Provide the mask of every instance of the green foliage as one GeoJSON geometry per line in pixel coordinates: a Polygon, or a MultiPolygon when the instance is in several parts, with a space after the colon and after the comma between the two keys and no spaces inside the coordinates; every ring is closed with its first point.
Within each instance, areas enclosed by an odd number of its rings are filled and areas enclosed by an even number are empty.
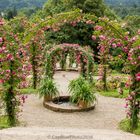
{"type": "Polygon", "coordinates": [[[38,12],[41,8],[36,7],[26,8],[27,7],[23,8],[22,9],[18,11],[18,16],[27,16],[29,18],[34,14],[38,12]]]}
{"type": "Polygon", "coordinates": [[[127,132],[133,133],[137,135],[140,135],[140,120],[139,120],[137,129],[136,129],[133,131],[132,131],[130,123],[131,122],[130,119],[125,119],[121,121],[119,125],[119,128],[124,131],[127,132]]]}
{"type": "Polygon", "coordinates": [[[100,94],[107,97],[121,98],[126,98],[128,96],[129,90],[125,90],[124,89],[123,94],[119,94],[118,90],[111,90],[107,91],[100,91],[99,94],[100,94]]]}
{"type": "MultiPolygon", "coordinates": [[[[107,87],[109,91],[116,90],[119,88],[123,89],[122,90],[126,89],[125,86],[126,80],[127,82],[127,76],[126,78],[123,74],[123,76],[108,76],[107,81],[107,87]]],[[[103,86],[103,82],[101,80],[97,80],[95,84],[96,88],[98,91],[102,91],[104,89],[103,86]]]]}
{"type": "Polygon", "coordinates": [[[109,19],[114,20],[116,19],[117,20],[121,21],[120,17],[115,13],[115,11],[107,6],[106,7],[106,8],[104,12],[104,13],[109,19]]]}
{"type": "Polygon", "coordinates": [[[24,33],[26,31],[26,27],[27,23],[25,22],[27,22],[27,18],[24,16],[20,17],[19,16],[15,17],[15,18],[10,20],[8,23],[8,24],[11,28],[14,33],[16,34],[18,34],[16,33],[21,34],[19,35],[20,39],[23,39],[24,33]]]}
{"type": "Polygon", "coordinates": [[[128,6],[134,6],[135,4],[140,5],[140,1],[138,0],[105,0],[105,2],[111,5],[116,5],[117,6],[121,5],[128,6]]]}
{"type": "Polygon", "coordinates": [[[11,126],[16,126],[18,122],[17,117],[17,113],[19,104],[20,104],[16,97],[14,95],[14,91],[9,91],[11,90],[11,86],[7,91],[6,90],[2,96],[3,102],[4,100],[4,103],[5,107],[6,105],[5,110],[8,116],[8,120],[7,121],[10,127],[11,126]]]}
{"type": "Polygon", "coordinates": [[[104,15],[105,5],[104,5],[102,0],[79,0],[81,1],[77,0],[62,0],[56,1],[52,0],[48,0],[45,5],[44,8],[44,10],[47,15],[51,15],[51,16],[57,13],[59,13],[69,11],[77,8],[81,9],[84,13],[89,13],[94,14],[99,17],[99,16],[103,16],[104,15]]]}
{"type": "Polygon", "coordinates": [[[111,8],[112,9],[114,10],[116,14],[122,18],[125,18],[126,16],[133,15],[139,15],[140,13],[139,9],[140,7],[140,1],[138,0],[105,0],[105,3],[109,5],[111,8]]]}
{"type": "Polygon", "coordinates": [[[22,89],[17,89],[17,91],[21,94],[34,94],[38,91],[36,89],[30,88],[26,88],[22,89]]]}
{"type": "Polygon", "coordinates": [[[88,13],[94,14],[98,17],[104,16],[104,13],[106,8],[103,2],[103,0],[85,0],[84,4],[82,8],[83,12],[88,13]]]}
{"type": "Polygon", "coordinates": [[[114,48],[116,49],[111,49],[111,53],[113,57],[111,61],[109,61],[109,67],[113,70],[115,70],[119,72],[122,72],[123,69],[125,64],[125,59],[120,59],[126,56],[123,56],[122,49],[120,48],[114,48]],[[122,55],[119,57],[118,57],[121,53],[122,55]]]}
{"type": "Polygon", "coordinates": [[[139,28],[140,30],[140,16],[138,15],[131,15],[133,16],[129,16],[125,17],[124,22],[126,25],[125,25],[127,30],[129,31],[131,35],[136,34],[136,33],[138,30],[139,28]]]}
{"type": "Polygon", "coordinates": [[[12,9],[8,10],[8,11],[6,15],[5,14],[5,18],[9,20],[15,18],[13,17],[17,16],[17,11],[15,7],[11,10],[12,9]]]}
{"type": "Polygon", "coordinates": [[[43,8],[43,10],[45,14],[45,15],[49,15],[53,16],[55,14],[62,13],[60,12],[65,12],[70,10],[70,5],[69,7],[70,0],[48,0],[45,4],[43,8]]]}
{"type": "Polygon", "coordinates": [[[0,129],[9,128],[10,127],[8,123],[8,117],[6,116],[0,116],[0,129]]]}
{"type": "Polygon", "coordinates": [[[58,95],[58,91],[56,87],[56,85],[53,80],[53,79],[46,77],[44,77],[41,81],[40,86],[38,92],[38,93],[40,97],[44,97],[46,95],[53,97],[57,95],[58,95]]]}
{"type": "Polygon", "coordinates": [[[97,42],[94,42],[91,37],[92,37],[93,29],[94,25],[92,24],[86,24],[85,22],[81,21],[77,23],[75,27],[73,26],[69,23],[67,23],[61,26],[61,29],[57,31],[50,30],[46,32],[46,39],[48,43],[53,43],[55,42],[56,44],[67,43],[65,42],[69,43],[72,43],[79,44],[83,46],[84,46],[88,45],[92,47],[95,52],[97,53],[97,42]]]}
{"type": "Polygon", "coordinates": [[[52,15],[57,13],[61,13],[61,12],[73,10],[75,8],[79,8],[83,10],[84,12],[88,12],[94,14],[98,16],[101,16],[106,15],[112,18],[111,16],[116,17],[115,13],[114,15],[114,10],[116,14],[124,18],[125,17],[129,15],[139,15],[139,8],[140,4],[139,0],[122,0],[124,1],[116,0],[79,0],[38,0],[1,0],[0,6],[0,10],[2,10],[7,9],[3,12],[6,13],[8,8],[9,10],[14,7],[16,7],[20,13],[24,14],[29,17],[30,15],[34,13],[40,8],[43,6],[44,11],[45,12],[40,15],[44,14],[44,16],[48,15],[52,15]],[[109,5],[107,6],[111,7],[112,11],[108,10],[104,4],[109,5]],[[105,1],[105,4],[104,3],[105,1]]]}
{"type": "Polygon", "coordinates": [[[74,103],[79,103],[79,101],[83,101],[87,103],[89,105],[95,101],[96,99],[95,95],[93,94],[93,90],[91,85],[87,80],[86,82],[85,78],[81,77],[75,80],[72,80],[69,85],[69,90],[71,94],[71,101],[74,103]]]}
{"type": "Polygon", "coordinates": [[[55,15],[57,16],[53,18],[48,21],[48,23],[50,23],[53,28],[49,29],[46,31],[45,32],[46,40],[48,41],[45,43],[54,43],[58,44],[65,43],[69,43],[78,44],[84,46],[89,46],[93,49],[95,54],[97,54],[98,51],[97,46],[97,41],[93,41],[92,39],[92,35],[94,30],[95,22],[97,21],[97,17],[94,16],[89,14],[83,14],[78,10],[74,10],[74,11],[63,13],[60,15],[55,15]],[[58,24],[60,25],[58,28],[58,24]]]}

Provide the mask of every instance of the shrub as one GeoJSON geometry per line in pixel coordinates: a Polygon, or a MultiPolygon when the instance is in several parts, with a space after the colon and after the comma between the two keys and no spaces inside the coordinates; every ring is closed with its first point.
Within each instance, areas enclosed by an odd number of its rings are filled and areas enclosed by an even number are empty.
{"type": "Polygon", "coordinates": [[[79,103],[81,101],[85,102],[88,106],[89,105],[95,101],[96,99],[95,95],[93,93],[92,87],[88,81],[87,81],[82,77],[79,78],[75,80],[72,80],[69,85],[69,91],[70,91],[72,95],[71,97],[71,101],[74,103],[79,103]]]}

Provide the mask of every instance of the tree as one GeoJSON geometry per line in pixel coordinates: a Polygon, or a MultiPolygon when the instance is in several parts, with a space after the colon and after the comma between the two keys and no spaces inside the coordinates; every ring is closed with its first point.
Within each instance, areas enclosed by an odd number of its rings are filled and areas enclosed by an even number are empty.
{"type": "Polygon", "coordinates": [[[6,18],[9,20],[13,18],[14,18],[13,13],[10,9],[7,14],[6,18]]]}
{"type": "Polygon", "coordinates": [[[84,8],[82,8],[85,13],[91,13],[96,15],[97,17],[104,16],[104,13],[106,8],[102,0],[85,0],[83,7],[84,8]]]}
{"type": "Polygon", "coordinates": [[[135,34],[140,27],[140,16],[134,15],[132,16],[127,16],[124,20],[125,25],[126,23],[125,27],[126,25],[127,30],[129,30],[130,34],[135,34]]]}
{"type": "Polygon", "coordinates": [[[71,9],[70,6],[70,0],[54,0],[56,1],[52,0],[48,0],[44,6],[44,8],[43,8],[46,15],[51,15],[52,17],[55,13],[56,14],[63,12],[68,11],[71,9]]]}
{"type": "Polygon", "coordinates": [[[7,13],[6,18],[9,20],[15,17],[16,15],[17,17],[17,11],[15,7],[11,10],[11,8],[7,13]]]}
{"type": "Polygon", "coordinates": [[[83,9],[83,7],[85,0],[79,0],[81,1],[77,0],[71,0],[70,3],[70,4],[72,8],[76,8],[83,9]]]}
{"type": "Polygon", "coordinates": [[[69,11],[77,8],[81,9],[84,13],[90,13],[94,14],[99,17],[100,16],[104,16],[104,12],[106,8],[102,0],[79,0],[81,1],[77,0],[58,0],[52,1],[54,0],[48,0],[44,7],[44,9],[47,14],[52,16],[53,14],[69,11]]]}

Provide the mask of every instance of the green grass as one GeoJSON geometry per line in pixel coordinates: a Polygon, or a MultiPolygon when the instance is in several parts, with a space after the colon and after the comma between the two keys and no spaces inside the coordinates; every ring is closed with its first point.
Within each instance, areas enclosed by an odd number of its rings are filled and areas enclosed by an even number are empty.
{"type": "Polygon", "coordinates": [[[0,116],[0,129],[9,128],[10,127],[8,123],[7,118],[6,116],[0,116]]]}
{"type": "Polygon", "coordinates": [[[129,76],[129,74],[124,73],[116,71],[117,70],[112,70],[111,73],[112,77],[113,75],[116,76],[129,76]]]}
{"type": "Polygon", "coordinates": [[[98,90],[98,93],[104,96],[118,98],[126,98],[128,95],[129,91],[128,90],[124,90],[124,91],[123,95],[120,95],[117,90],[112,90],[114,91],[101,91],[99,92],[98,90]]]}
{"type": "MultiPolygon", "coordinates": [[[[33,94],[37,93],[37,89],[29,88],[26,88],[22,89],[15,89],[22,94],[33,94]]],[[[1,90],[2,89],[4,88],[0,86],[1,90]]],[[[0,93],[1,95],[1,91],[0,93]]]]}
{"type": "Polygon", "coordinates": [[[127,132],[134,133],[132,134],[140,135],[140,121],[139,119],[138,128],[133,131],[130,129],[130,120],[129,119],[125,119],[121,121],[119,125],[119,128],[124,131],[127,132]]]}
{"type": "Polygon", "coordinates": [[[33,94],[37,93],[37,89],[27,88],[25,89],[17,89],[17,91],[18,91],[22,94],[33,94]]]}

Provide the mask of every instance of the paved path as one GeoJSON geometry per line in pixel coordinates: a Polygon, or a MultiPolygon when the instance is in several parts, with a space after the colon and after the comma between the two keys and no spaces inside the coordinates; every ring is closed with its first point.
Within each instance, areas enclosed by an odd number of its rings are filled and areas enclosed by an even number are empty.
{"type": "MultiPolygon", "coordinates": [[[[39,99],[38,96],[34,95],[30,95],[27,100],[24,106],[22,115],[20,119],[26,126],[26,128],[15,128],[4,130],[1,131],[0,136],[0,140],[26,140],[30,139],[35,140],[47,140],[49,139],[48,135],[61,135],[66,134],[67,136],[72,135],[82,135],[87,134],[88,136],[92,136],[92,140],[138,140],[138,137],[127,133],[120,132],[118,129],[118,124],[124,117],[125,119],[125,114],[124,105],[125,103],[123,99],[119,99],[107,97],[102,97],[104,96],[97,95],[98,103],[95,109],[91,111],[87,112],[77,113],[61,113],[50,111],[43,107],[42,103],[42,99],[39,99]]],[[[68,81],[78,77],[78,74],[75,72],[57,72],[55,76],[55,81],[57,82],[59,89],[61,92],[61,94],[68,94],[67,89],[68,81]]]]}
{"type": "Polygon", "coordinates": [[[14,128],[0,131],[0,140],[139,140],[140,138],[140,137],[136,136],[132,134],[125,133],[120,131],[109,130],[101,129],[85,129],[67,128],[56,128],[42,127],[44,128],[38,127],[30,127],[28,128],[14,128]]]}
{"type": "MultiPolygon", "coordinates": [[[[24,106],[22,115],[21,120],[25,122],[26,122],[27,126],[35,126],[40,127],[38,126],[49,127],[62,127],[83,128],[87,128],[108,129],[117,129],[118,125],[118,122],[125,118],[125,114],[124,105],[125,103],[123,99],[118,99],[105,97],[97,95],[98,103],[95,109],[89,112],[75,113],[69,113],[71,114],[65,113],[61,113],[50,111],[43,107],[42,103],[42,99],[39,99],[38,96],[34,95],[30,95],[25,105],[24,106]]],[[[70,80],[75,78],[79,75],[75,72],[59,72],[55,75],[55,79],[61,92],[61,94],[68,94],[67,89],[68,84],[70,80]]]]}

